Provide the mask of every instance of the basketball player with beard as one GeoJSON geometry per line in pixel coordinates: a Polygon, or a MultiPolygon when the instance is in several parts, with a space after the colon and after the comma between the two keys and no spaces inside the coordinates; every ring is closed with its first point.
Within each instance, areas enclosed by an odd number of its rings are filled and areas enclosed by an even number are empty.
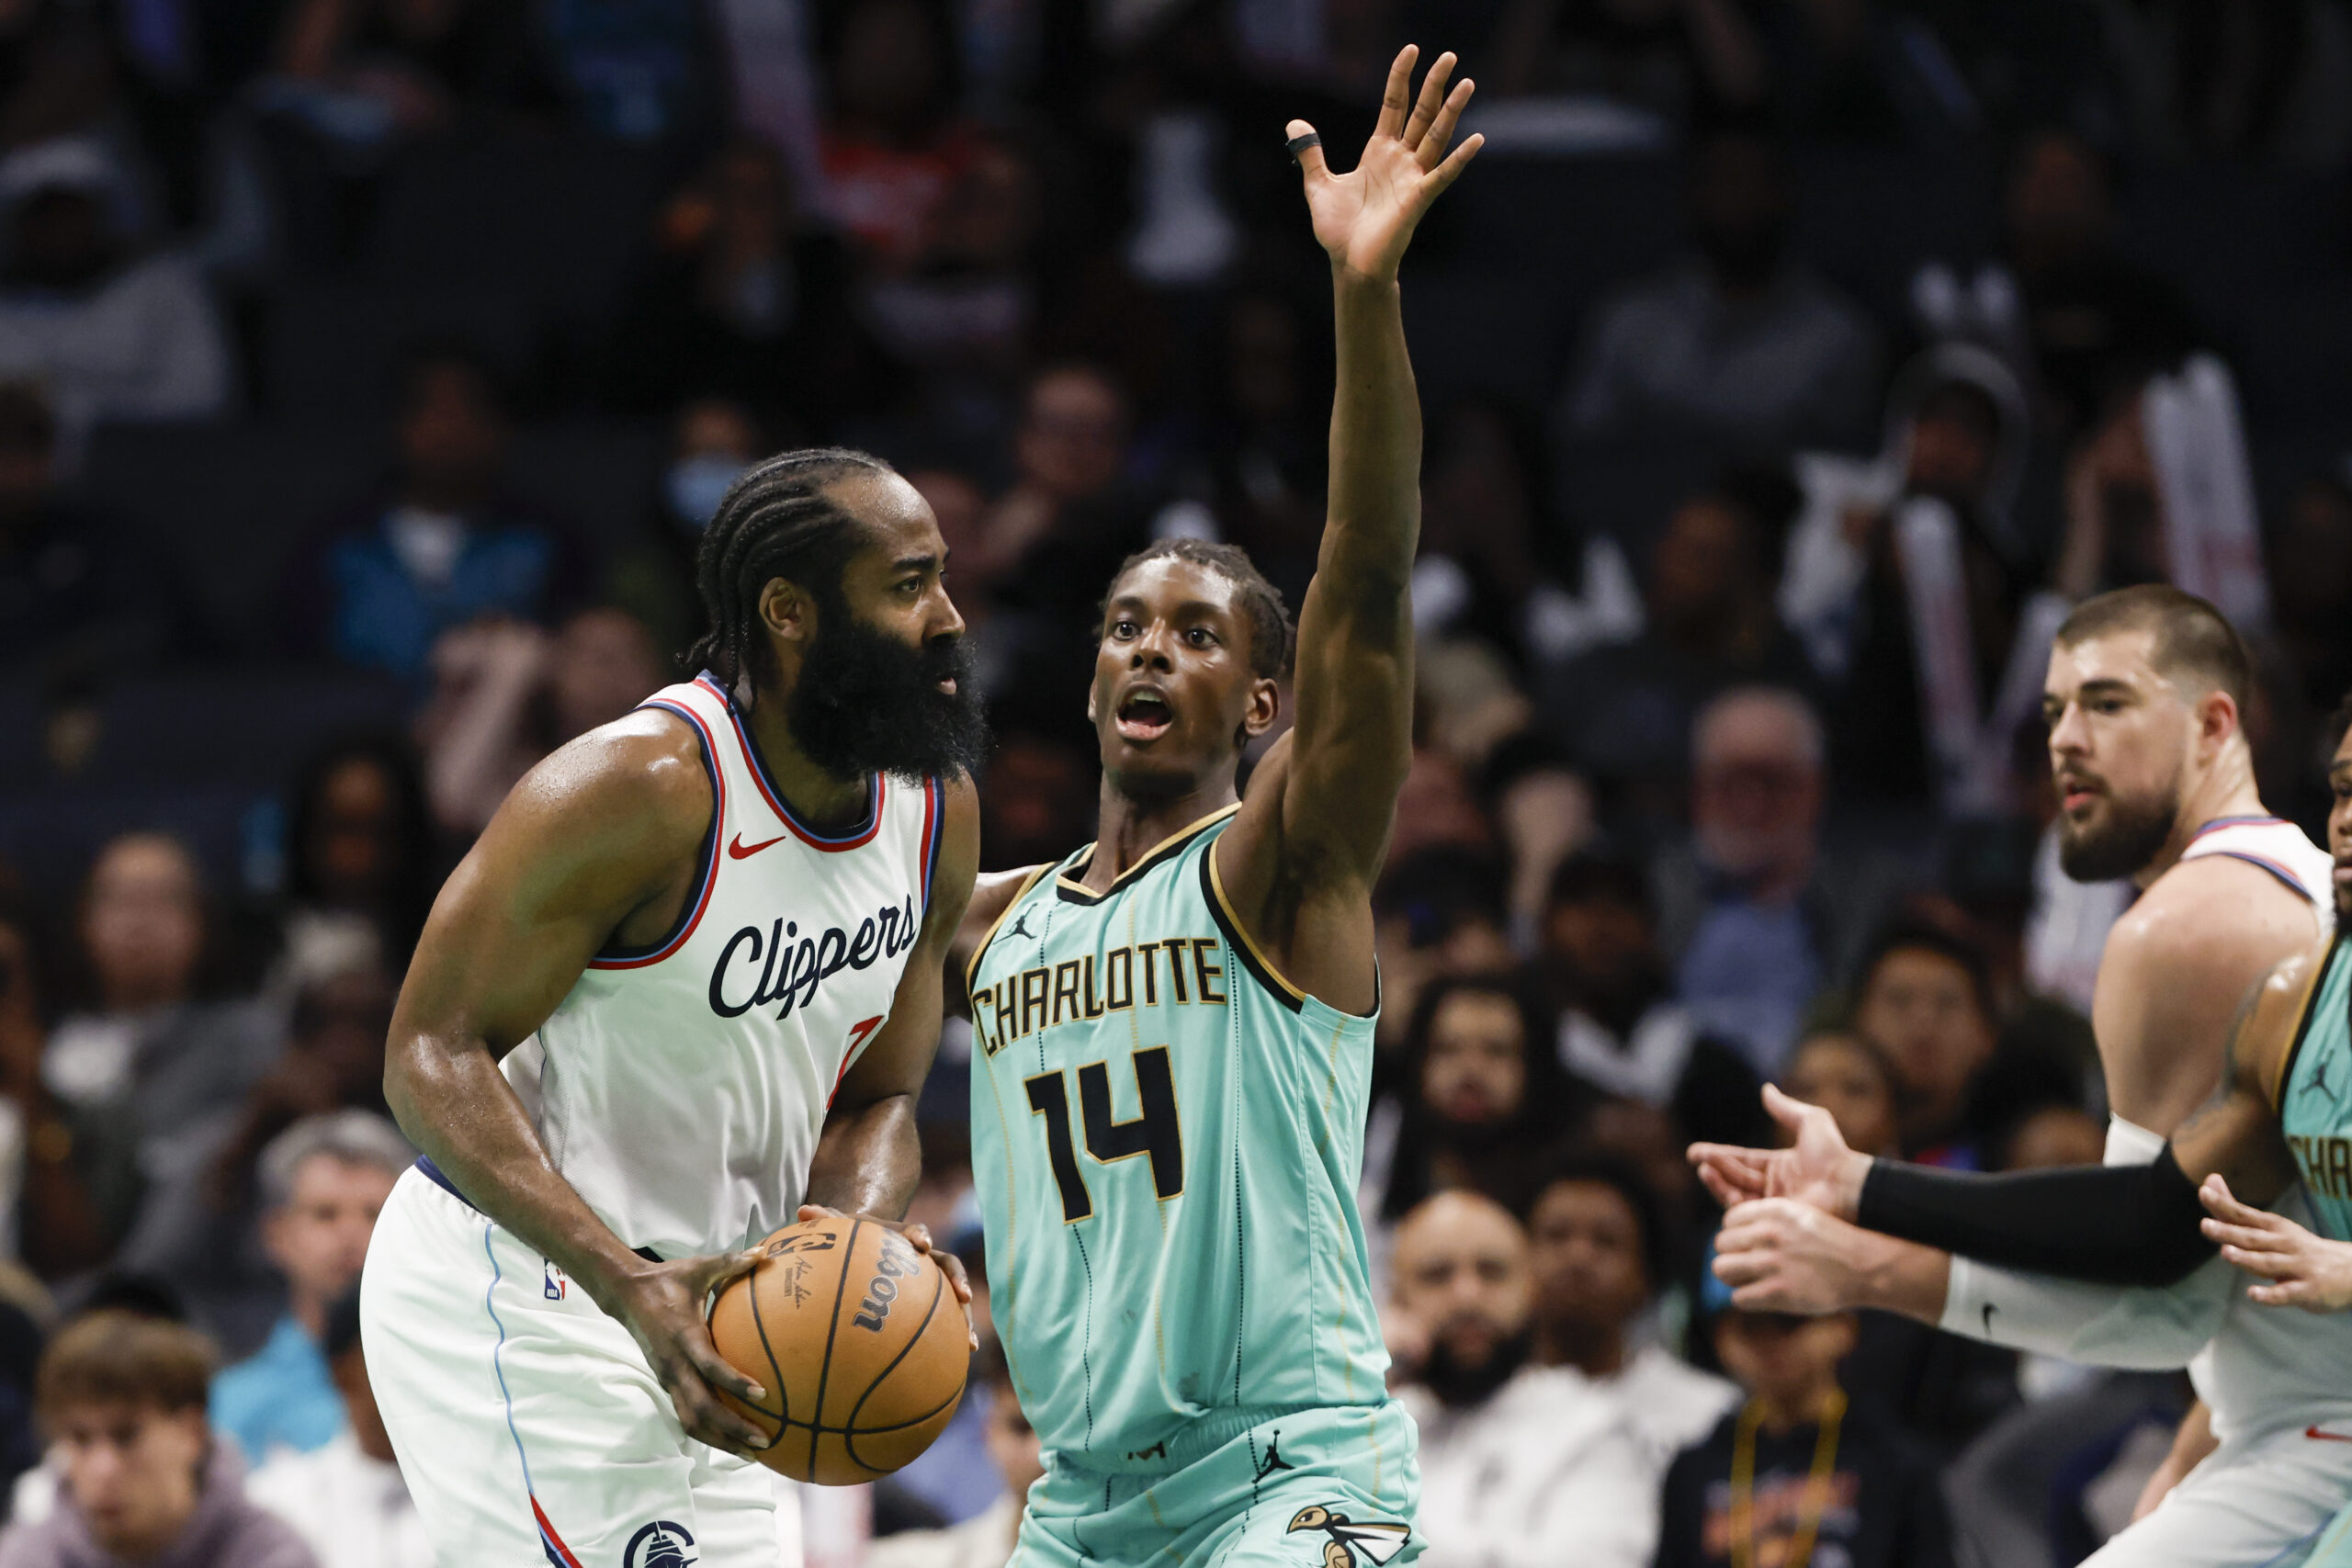
{"type": "Polygon", "coordinates": [[[1417,1479],[1413,1422],[1385,1388],[1386,1359],[1355,1201],[1379,998],[1371,898],[1410,755],[1413,636],[1408,588],[1419,528],[1420,419],[1400,310],[1397,267],[1420,218],[1481,144],[1447,148],[1471,85],[1447,89],[1454,57],[1440,56],[1415,98],[1410,48],[1392,65],[1376,129],[1352,172],[1333,175],[1310,126],[1289,124],[1314,231],[1331,265],[1337,356],[1327,525],[1296,626],[1295,723],[1238,788],[1243,749],[1279,720],[1294,639],[1281,596],[1238,548],[1174,539],[1131,558],[1107,587],[1089,698],[1102,765],[1097,840],[1062,861],[992,881],[970,915],[974,1180],[988,1240],[993,1314],[1020,1401],[1046,1448],[1046,1475],[1030,1489],[1013,1561],[1023,1568],[1161,1562],[1381,1564],[1411,1560],[1417,1479]]]}
{"type": "MultiPolygon", "coordinates": [[[[2190,1364],[2210,1411],[2211,1439],[2193,1414],[2176,1458],[2188,1474],[2161,1507],[2113,1539],[2091,1561],[2100,1566],[2269,1563],[2323,1526],[2352,1489],[2352,1463],[2332,1434],[2352,1429],[2352,1323],[2268,1312],[2240,1291],[2234,1271],[2195,1238],[2196,1197],[2180,1172],[2225,1168],[2292,1221],[2309,1216],[2307,1198],[2255,1155],[2278,1130],[2268,1089],[2296,1026],[2276,995],[2312,977],[2311,944],[2342,919],[2352,888],[2294,828],[2268,821],[2216,823],[2212,813],[2258,813],[2240,738],[2215,751],[2236,760],[2217,770],[2201,739],[2187,746],[2177,780],[2124,803],[2125,782],[2165,779],[2132,767],[2118,735],[2161,718],[2164,635],[2142,636],[2141,659],[2110,646],[2115,630],[2169,604],[2183,629],[2219,615],[2175,590],[2142,587],[2086,603],[2061,631],[2046,693],[2070,874],[2108,874],[2141,854],[2143,895],[2112,933],[2098,982],[2094,1016],[2115,1116],[2106,1171],[2066,1174],[2121,1185],[2085,1229],[2086,1236],[2132,1235],[2146,1193],[2188,1199],[2187,1250],[2175,1235],[2173,1281],[2146,1258],[2121,1266],[2098,1245],[2034,1250],[2035,1227],[2080,1218],[2057,1193],[2019,1238],[2000,1229],[2010,1213],[1973,1230],[1915,1217],[1905,1207],[1901,1168],[1889,1168],[1881,1198],[1863,1217],[1914,1239],[1873,1234],[1795,1200],[1806,1192],[1761,1174],[1791,1168],[1788,1158],[1693,1149],[1711,1188],[1735,1206],[1718,1240],[1718,1270],[1744,1306],[1807,1313],[1869,1305],[1905,1313],[1956,1333],[2087,1362],[2154,1369],[2190,1364]],[[2292,941],[2299,951],[2278,964],[2244,1026],[2211,1025],[2216,993],[2263,943],[2292,941]],[[2222,1109],[2192,1111],[2227,1066],[2222,1109]],[[2078,1283],[1989,1266],[1986,1259],[2100,1281],[2078,1283]],[[2227,1114],[2235,1153],[2218,1153],[2213,1118],[2227,1114]],[[1974,1260],[1917,1243],[1976,1241],[1974,1260]],[[2218,853],[2240,858],[2245,872],[2203,866],[2218,853]],[[2109,814],[2082,809],[2104,794],[2122,807],[2109,814]],[[2250,1062],[2270,1074],[2249,1100],[2250,1062]],[[2211,784],[2235,776],[2239,786],[2217,800],[2211,784]],[[2110,635],[2086,637],[2086,617],[2110,635]]],[[[2242,649],[2231,666],[2186,681],[2178,662],[2166,682],[2195,710],[2243,690],[2242,649]]],[[[1768,1090],[1774,1113],[1816,1152],[1825,1141],[1815,1111],[1768,1090]]],[[[2352,858],[2352,815],[2341,804],[2330,825],[2338,862],[2352,858]]],[[[2032,1178],[1996,1179],[1985,1188],[2031,1203],[2032,1178]]]]}
{"type": "Polygon", "coordinates": [[[896,472],[862,453],[831,449],[788,453],[756,466],[730,489],[705,535],[696,576],[711,629],[692,653],[703,672],[558,750],[519,783],[438,897],[401,994],[387,1051],[386,1097],[424,1158],[397,1186],[376,1227],[363,1281],[364,1341],[383,1417],[440,1561],[510,1568],[646,1563],[678,1549],[728,1566],[779,1562],[771,1477],[752,1461],[762,1434],[721,1405],[715,1389],[756,1403],[763,1392],[718,1357],[703,1320],[707,1296],[757,1261],[750,1245],[817,1206],[898,1222],[920,1170],[912,1108],[938,1040],[942,965],[976,874],[978,818],[967,775],[986,743],[960,619],[941,581],[946,553],[929,506],[896,472]]]}

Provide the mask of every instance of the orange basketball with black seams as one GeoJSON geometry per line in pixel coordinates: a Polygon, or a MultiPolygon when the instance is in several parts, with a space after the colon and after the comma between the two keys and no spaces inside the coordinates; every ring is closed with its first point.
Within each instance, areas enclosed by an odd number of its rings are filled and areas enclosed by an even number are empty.
{"type": "Polygon", "coordinates": [[[722,1290],[710,1305],[708,1323],[719,1354],[763,1386],[767,1397],[759,1407],[719,1396],[775,1438],[760,1458],[769,1467],[800,1481],[839,1485],[870,1481],[905,1466],[925,1450],[954,1416],[970,1367],[967,1316],[943,1269],[893,1231],[868,1219],[844,1217],[808,1221],[780,1229],[766,1239],[760,1265],[722,1290]]]}

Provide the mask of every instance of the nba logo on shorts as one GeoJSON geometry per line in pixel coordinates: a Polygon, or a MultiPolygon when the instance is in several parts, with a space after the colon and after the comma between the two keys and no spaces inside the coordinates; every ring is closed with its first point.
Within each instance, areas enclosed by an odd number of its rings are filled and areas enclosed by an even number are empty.
{"type": "Polygon", "coordinates": [[[548,1300],[560,1302],[565,1300],[568,1292],[568,1280],[563,1271],[550,1261],[543,1260],[544,1268],[543,1296],[548,1300]]]}
{"type": "Polygon", "coordinates": [[[691,1568],[697,1560],[686,1551],[694,1543],[694,1537],[683,1527],[668,1520],[655,1520],[639,1529],[630,1539],[624,1554],[622,1568],[691,1568]]]}

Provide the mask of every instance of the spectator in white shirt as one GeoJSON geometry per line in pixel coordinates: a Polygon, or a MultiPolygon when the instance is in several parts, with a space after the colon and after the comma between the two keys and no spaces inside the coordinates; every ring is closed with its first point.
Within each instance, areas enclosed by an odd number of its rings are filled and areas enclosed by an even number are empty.
{"type": "Polygon", "coordinates": [[[983,1435],[989,1456],[1004,1482],[1004,1492],[987,1509],[960,1524],[943,1529],[908,1531],[878,1540],[867,1550],[864,1568],[1002,1568],[1012,1555],[1027,1491],[1044,1472],[1038,1438],[1021,1410],[1001,1352],[989,1342],[974,1362],[971,1395],[986,1397],[987,1414],[983,1435]]]}
{"type": "Polygon", "coordinates": [[[360,1338],[358,1299],[356,1292],[334,1306],[327,1320],[323,1348],[348,1419],[343,1430],[322,1447],[305,1453],[282,1447],[250,1474],[245,1486],[248,1499],[292,1525],[322,1562],[342,1568],[433,1568],[435,1559],[423,1525],[402,1479],[371,1389],[360,1338]]]}

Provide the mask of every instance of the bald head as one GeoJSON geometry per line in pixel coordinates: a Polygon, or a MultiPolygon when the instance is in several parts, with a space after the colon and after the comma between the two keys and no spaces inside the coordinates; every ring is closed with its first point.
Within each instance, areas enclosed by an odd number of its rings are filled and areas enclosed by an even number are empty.
{"type": "Polygon", "coordinates": [[[1532,1304],[1527,1238],[1517,1220],[1498,1203],[1475,1192],[1448,1191],[1430,1198],[1409,1212],[1398,1225],[1394,1252],[1394,1299],[1398,1309],[1418,1321],[1430,1333],[1433,1349],[1463,1370],[1484,1366],[1510,1340],[1527,1332],[1532,1304]]]}

